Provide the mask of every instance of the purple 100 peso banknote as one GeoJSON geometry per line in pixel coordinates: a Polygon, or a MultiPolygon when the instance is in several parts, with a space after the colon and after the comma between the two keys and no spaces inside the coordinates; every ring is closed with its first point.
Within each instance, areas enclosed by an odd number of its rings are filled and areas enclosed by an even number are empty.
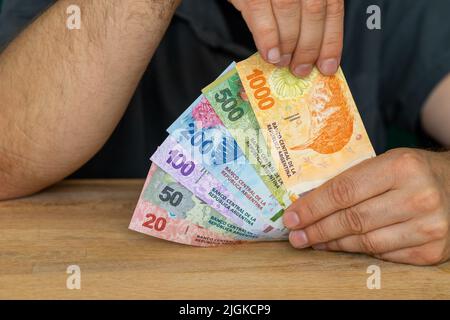
{"type": "Polygon", "coordinates": [[[273,227],[267,218],[255,212],[250,212],[242,208],[230,192],[218,181],[200,164],[195,162],[190,155],[173,137],[169,136],[150,159],[170,175],[177,181],[193,192],[197,197],[201,199],[225,217],[231,220],[238,226],[263,238],[277,240],[283,240],[287,238],[287,230],[281,230],[273,227]]]}
{"type": "Polygon", "coordinates": [[[146,181],[129,226],[129,229],[165,240],[196,246],[214,246],[224,244],[230,244],[239,243],[240,241],[234,239],[227,235],[224,235],[202,227],[186,219],[179,219],[172,217],[170,213],[156,204],[145,196],[146,191],[148,186],[152,184],[153,180],[158,169],[156,165],[152,165],[147,177],[146,181]]]}

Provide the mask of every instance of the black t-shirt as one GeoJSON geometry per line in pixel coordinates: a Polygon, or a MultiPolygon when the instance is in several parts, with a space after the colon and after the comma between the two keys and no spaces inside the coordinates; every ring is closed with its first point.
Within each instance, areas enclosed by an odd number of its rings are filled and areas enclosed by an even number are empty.
{"type": "MultiPolygon", "coordinates": [[[[427,97],[439,81],[450,72],[450,1],[446,0],[366,0],[346,0],[345,42],[342,66],[369,135],[377,153],[385,151],[387,127],[394,123],[411,131],[417,131],[419,127],[420,110],[427,97]],[[369,30],[365,24],[369,15],[365,12],[370,5],[378,5],[381,9],[381,30],[369,30]]],[[[167,135],[165,130],[200,93],[201,89],[215,78],[230,62],[245,59],[255,51],[249,31],[238,13],[224,0],[207,1],[203,0],[183,0],[166,34],[141,81],[127,111],[105,146],[85,165],[72,176],[79,177],[100,177],[104,178],[145,177],[150,165],[149,157],[167,135]]],[[[0,49],[33,19],[55,1],[51,0],[5,0],[0,18],[0,49]]]]}

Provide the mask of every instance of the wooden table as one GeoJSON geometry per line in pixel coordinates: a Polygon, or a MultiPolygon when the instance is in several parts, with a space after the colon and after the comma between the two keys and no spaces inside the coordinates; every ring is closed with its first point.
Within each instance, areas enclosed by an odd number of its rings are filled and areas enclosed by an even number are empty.
{"type": "Polygon", "coordinates": [[[74,180],[63,182],[35,196],[12,201],[0,202],[0,298],[66,298],[83,299],[90,298],[161,299],[266,299],[333,298],[348,299],[371,298],[450,298],[450,263],[432,267],[418,267],[382,262],[363,255],[294,250],[288,243],[261,243],[211,248],[197,248],[163,241],[128,230],[128,225],[136,202],[143,184],[142,180],[74,180]],[[67,270],[68,265],[78,265],[81,270],[81,290],[70,290],[66,288],[67,270]],[[366,285],[368,276],[367,267],[371,265],[378,265],[381,269],[381,289],[369,290],[366,285]]]}

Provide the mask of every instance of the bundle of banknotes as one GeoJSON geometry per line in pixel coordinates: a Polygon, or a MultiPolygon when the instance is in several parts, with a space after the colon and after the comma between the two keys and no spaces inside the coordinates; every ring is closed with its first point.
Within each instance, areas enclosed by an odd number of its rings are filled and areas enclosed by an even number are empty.
{"type": "Polygon", "coordinates": [[[170,241],[197,246],[212,246],[253,241],[287,240],[289,231],[283,226],[282,216],[285,209],[302,195],[363,160],[375,156],[373,149],[341,69],[335,76],[324,76],[316,69],[306,78],[301,79],[293,76],[287,68],[279,68],[264,61],[258,53],[245,60],[232,64],[213,82],[202,90],[201,94],[167,130],[169,135],[151,157],[152,164],[134,213],[129,228],[142,233],[170,241]]]}

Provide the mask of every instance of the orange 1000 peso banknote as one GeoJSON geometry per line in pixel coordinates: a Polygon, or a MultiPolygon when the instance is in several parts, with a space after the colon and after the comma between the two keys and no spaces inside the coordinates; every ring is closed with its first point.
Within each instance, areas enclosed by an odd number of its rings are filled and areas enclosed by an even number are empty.
{"type": "Polygon", "coordinates": [[[283,182],[288,190],[299,195],[317,186],[346,169],[365,159],[375,156],[373,149],[341,69],[335,76],[324,76],[316,69],[306,78],[300,79],[293,76],[287,68],[278,68],[264,61],[258,53],[237,64],[237,69],[254,112],[283,182]]]}

